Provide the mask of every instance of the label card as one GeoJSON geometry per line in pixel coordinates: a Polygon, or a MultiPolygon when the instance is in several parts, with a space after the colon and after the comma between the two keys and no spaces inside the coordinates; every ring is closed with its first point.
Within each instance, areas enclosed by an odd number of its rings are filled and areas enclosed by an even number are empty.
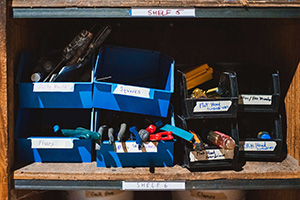
{"type": "Polygon", "coordinates": [[[157,153],[157,148],[158,142],[155,142],[143,143],[143,147],[140,148],[138,144],[136,144],[136,142],[132,141],[134,142],[115,142],[115,152],[118,153],[146,153],[144,152],[153,153],[157,153]]]}
{"type": "Polygon", "coordinates": [[[243,94],[239,95],[239,104],[248,105],[271,105],[272,103],[272,95],[248,95],[243,94]]]}
{"type": "Polygon", "coordinates": [[[216,149],[205,149],[207,150],[199,151],[191,151],[190,154],[190,162],[192,162],[204,160],[220,160],[229,159],[233,159],[234,155],[234,150],[216,149]]]}
{"type": "Polygon", "coordinates": [[[123,95],[139,97],[146,98],[150,98],[150,88],[145,88],[133,86],[130,86],[118,84],[116,88],[111,92],[114,94],[119,94],[123,95]]]}
{"type": "Polygon", "coordinates": [[[31,140],[31,148],[44,149],[72,149],[74,145],[73,142],[74,138],[27,138],[31,140]]]}
{"type": "Polygon", "coordinates": [[[138,17],[195,17],[195,9],[193,8],[132,8],[131,11],[131,16],[138,17]]]}
{"type": "Polygon", "coordinates": [[[185,182],[130,182],[122,181],[122,190],[135,190],[133,191],[140,190],[179,190],[185,190],[185,182]]]}
{"type": "Polygon", "coordinates": [[[240,151],[274,151],[277,144],[275,141],[240,141],[240,151]]]}
{"type": "Polygon", "coordinates": [[[46,83],[42,82],[40,83],[34,83],[33,90],[33,92],[74,92],[74,87],[75,89],[74,83],[46,83]]]}
{"type": "Polygon", "coordinates": [[[194,108],[193,112],[221,112],[228,111],[232,103],[232,101],[198,101],[197,103],[196,101],[196,106],[194,108]]]}

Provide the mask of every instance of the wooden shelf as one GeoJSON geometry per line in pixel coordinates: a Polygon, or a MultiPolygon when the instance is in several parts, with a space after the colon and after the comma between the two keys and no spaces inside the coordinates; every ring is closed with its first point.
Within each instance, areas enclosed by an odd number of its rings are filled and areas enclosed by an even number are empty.
{"type": "Polygon", "coordinates": [[[177,165],[173,167],[158,168],[152,173],[149,168],[97,168],[95,162],[91,163],[34,163],[16,170],[14,173],[15,189],[68,189],[72,188],[83,189],[121,189],[121,181],[185,181],[187,189],[196,189],[198,188],[213,189],[217,187],[221,189],[237,188],[250,189],[258,189],[263,186],[270,188],[300,188],[300,167],[297,160],[289,155],[283,162],[247,162],[241,171],[225,170],[220,171],[192,172],[177,165]]]}

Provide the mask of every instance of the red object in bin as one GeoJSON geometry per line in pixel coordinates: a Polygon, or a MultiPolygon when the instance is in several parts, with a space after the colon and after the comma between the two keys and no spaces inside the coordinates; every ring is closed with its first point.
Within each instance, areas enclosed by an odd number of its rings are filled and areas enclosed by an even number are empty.
{"type": "Polygon", "coordinates": [[[162,132],[150,135],[150,141],[166,140],[173,140],[172,131],[165,131],[167,132],[162,132]]]}

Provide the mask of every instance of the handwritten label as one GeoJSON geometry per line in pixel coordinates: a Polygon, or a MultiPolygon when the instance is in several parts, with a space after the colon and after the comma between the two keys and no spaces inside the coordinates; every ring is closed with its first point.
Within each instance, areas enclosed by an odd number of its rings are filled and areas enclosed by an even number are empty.
{"type": "Polygon", "coordinates": [[[150,89],[148,88],[144,88],[133,86],[129,86],[118,84],[117,86],[112,93],[115,94],[119,94],[123,95],[139,97],[146,98],[150,98],[150,89]]]}
{"type": "Polygon", "coordinates": [[[192,162],[204,160],[220,160],[229,159],[233,159],[234,155],[234,150],[216,149],[205,149],[207,150],[199,151],[191,151],[190,154],[190,162],[192,162]]]}
{"type": "Polygon", "coordinates": [[[132,8],[131,11],[131,16],[140,17],[195,17],[195,9],[193,8],[132,8]]]}
{"type": "Polygon", "coordinates": [[[185,190],[185,182],[130,182],[122,181],[122,190],[185,190]]]}
{"type": "MultiPolygon", "coordinates": [[[[218,200],[226,200],[228,199],[224,192],[216,191],[215,192],[211,191],[191,190],[190,191],[191,196],[199,199],[204,199],[211,200],[209,199],[218,200]]],[[[232,192],[231,190],[230,192],[232,192]]]]}
{"type": "Polygon", "coordinates": [[[274,151],[277,144],[275,141],[240,141],[240,151],[274,151]]]}
{"type": "Polygon", "coordinates": [[[34,83],[33,90],[33,92],[74,92],[74,83],[34,83]]]}
{"type": "Polygon", "coordinates": [[[86,195],[84,195],[88,198],[96,198],[98,199],[100,197],[108,197],[117,195],[124,192],[125,191],[113,190],[86,190],[86,195]]]}
{"type": "Polygon", "coordinates": [[[232,101],[198,101],[197,103],[196,101],[196,106],[194,108],[193,112],[219,112],[228,111],[232,103],[232,101]]]}
{"type": "Polygon", "coordinates": [[[139,153],[148,152],[157,153],[157,148],[158,142],[155,142],[143,143],[143,147],[141,147],[133,141],[131,142],[115,142],[115,152],[120,153],[139,153]]]}
{"type": "Polygon", "coordinates": [[[272,103],[272,95],[247,95],[241,94],[243,95],[239,95],[239,104],[248,105],[271,105],[272,103]]]}
{"type": "Polygon", "coordinates": [[[72,149],[74,144],[73,143],[74,138],[27,138],[31,140],[31,148],[44,149],[72,149]]]}

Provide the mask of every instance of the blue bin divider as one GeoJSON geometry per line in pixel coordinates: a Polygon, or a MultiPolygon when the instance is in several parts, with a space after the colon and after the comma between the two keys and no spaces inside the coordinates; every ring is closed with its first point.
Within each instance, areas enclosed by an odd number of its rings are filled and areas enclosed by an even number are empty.
{"type": "Polygon", "coordinates": [[[94,112],[89,109],[36,109],[21,108],[18,112],[18,116],[15,129],[16,147],[16,163],[18,164],[34,162],[92,162],[92,149],[93,141],[89,139],[82,139],[67,137],[53,133],[53,126],[58,125],[62,128],[74,129],[77,127],[81,127],[92,130],[94,112]],[[33,140],[39,142],[40,146],[32,145],[33,140]]]}
{"type": "MultiPolygon", "coordinates": [[[[115,142],[115,145],[110,145],[108,141],[104,140],[100,145],[96,145],[96,155],[97,167],[162,167],[173,166],[174,160],[174,146],[176,139],[172,139],[174,140],[166,141],[148,142],[144,143],[145,148],[139,148],[135,140],[129,140],[125,142],[115,142]]],[[[102,125],[100,115],[104,113],[101,112],[115,112],[111,111],[96,109],[95,114],[95,125],[94,130],[98,130],[99,126],[102,125]]],[[[167,120],[171,125],[175,125],[174,112],[168,116],[167,120]]],[[[166,118],[163,118],[164,122],[166,122],[166,118]]]]}
{"type": "Polygon", "coordinates": [[[104,46],[100,50],[97,58],[94,81],[93,107],[97,108],[141,114],[166,117],[167,116],[171,95],[174,90],[174,60],[166,56],[159,52],[122,47],[104,46]],[[106,82],[99,80],[99,78],[108,78],[106,82]]]}
{"type": "MultiPolygon", "coordinates": [[[[32,53],[26,52],[21,55],[21,57],[18,72],[17,82],[19,87],[20,105],[21,108],[92,108],[92,92],[93,86],[92,82],[93,78],[93,69],[91,75],[91,82],[58,82],[34,83],[30,82],[30,78],[32,71],[36,64],[36,58],[32,53]],[[39,90],[34,90],[36,86],[44,86],[38,88],[43,88],[43,91],[39,90]]],[[[93,68],[94,64],[90,67],[93,68]]]]}

